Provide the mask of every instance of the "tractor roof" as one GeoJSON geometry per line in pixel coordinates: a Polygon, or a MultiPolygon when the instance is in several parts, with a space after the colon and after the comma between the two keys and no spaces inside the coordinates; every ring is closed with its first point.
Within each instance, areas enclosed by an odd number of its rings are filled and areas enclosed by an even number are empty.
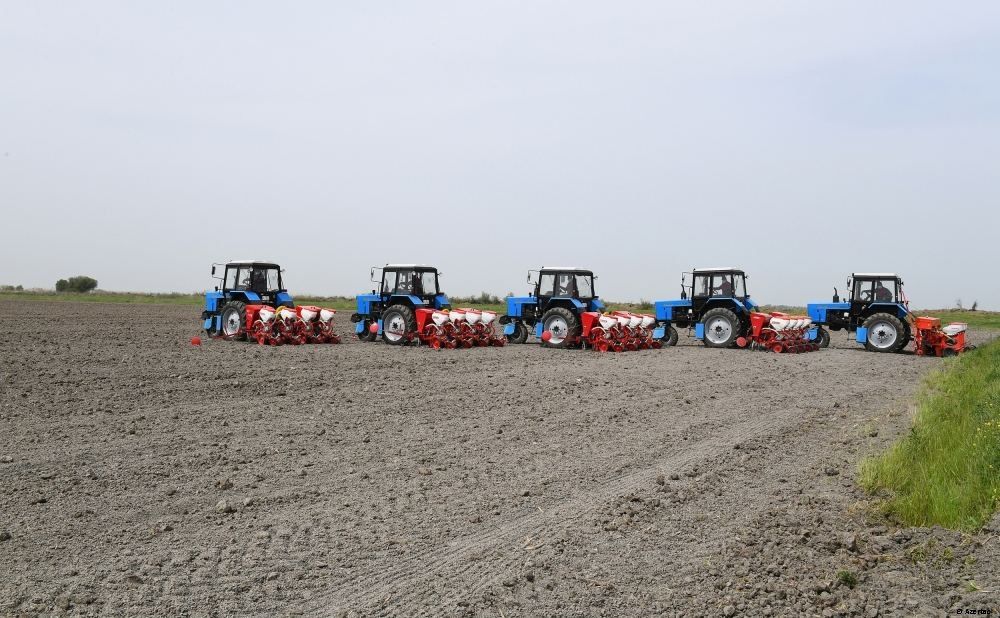
{"type": "Polygon", "coordinates": [[[853,273],[852,276],[854,278],[898,278],[898,275],[894,273],[853,273]]]}
{"type": "Polygon", "coordinates": [[[227,265],[253,265],[273,267],[279,267],[276,263],[270,261],[264,260],[232,260],[227,263],[227,265]]]}
{"type": "Polygon", "coordinates": [[[593,274],[591,270],[587,269],[569,266],[543,266],[539,271],[548,271],[571,272],[593,274]]]}
{"type": "Polygon", "coordinates": [[[401,269],[424,270],[432,270],[437,271],[436,267],[420,264],[386,264],[382,269],[401,269]]]}
{"type": "Polygon", "coordinates": [[[732,267],[717,267],[713,268],[706,268],[692,269],[692,273],[727,273],[729,272],[745,274],[743,270],[738,268],[732,267]]]}

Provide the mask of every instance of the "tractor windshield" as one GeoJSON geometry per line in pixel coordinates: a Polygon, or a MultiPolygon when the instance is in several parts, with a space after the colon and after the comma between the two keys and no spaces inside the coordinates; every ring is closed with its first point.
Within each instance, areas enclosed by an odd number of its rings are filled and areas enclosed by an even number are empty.
{"type": "Polygon", "coordinates": [[[745,276],[740,273],[720,273],[716,274],[694,274],[694,296],[701,297],[729,297],[746,298],[745,276]]]}
{"type": "Polygon", "coordinates": [[[853,288],[853,300],[860,302],[892,302],[898,297],[897,282],[893,279],[874,279],[872,280],[855,280],[853,288]]]}
{"type": "Polygon", "coordinates": [[[438,294],[437,275],[435,271],[402,270],[400,271],[386,271],[383,276],[383,292],[391,294],[403,294],[421,296],[434,296],[438,294]]]}
{"type": "Polygon", "coordinates": [[[281,290],[280,270],[276,267],[248,265],[227,267],[224,285],[225,289],[232,290],[252,291],[258,294],[265,294],[281,290]]]}

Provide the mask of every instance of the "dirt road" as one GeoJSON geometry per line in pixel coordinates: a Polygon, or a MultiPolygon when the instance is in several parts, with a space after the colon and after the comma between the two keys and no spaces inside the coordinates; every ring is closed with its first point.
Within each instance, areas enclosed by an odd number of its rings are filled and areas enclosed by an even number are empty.
{"type": "Polygon", "coordinates": [[[0,402],[0,615],[79,614],[138,615],[458,615],[509,616],[674,615],[930,615],[997,606],[1000,587],[1000,520],[971,538],[939,530],[896,530],[870,515],[854,482],[858,458],[889,445],[908,425],[907,399],[938,359],[866,353],[837,337],[834,348],[811,354],[785,355],[684,345],[670,349],[620,354],[545,350],[535,345],[448,351],[347,342],[338,346],[266,347],[217,341],[193,348],[198,311],[189,307],[0,302],[0,402]]]}

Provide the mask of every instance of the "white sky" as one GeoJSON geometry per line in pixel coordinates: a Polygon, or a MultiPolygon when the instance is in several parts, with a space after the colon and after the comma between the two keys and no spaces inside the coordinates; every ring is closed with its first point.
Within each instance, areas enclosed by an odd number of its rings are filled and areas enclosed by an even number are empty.
{"type": "Polygon", "coordinates": [[[256,2],[0,2],[0,283],[52,287],[57,278],[86,273],[113,290],[193,291],[211,287],[210,262],[251,257],[280,261],[292,292],[351,295],[369,289],[368,268],[388,261],[438,264],[450,294],[526,292],[525,271],[551,262],[594,268],[600,295],[613,300],[675,298],[682,269],[735,264],[751,272],[750,290],[760,302],[795,304],[826,297],[853,271],[900,271],[916,307],[949,306],[957,299],[1000,310],[998,231],[1000,227],[1000,2],[635,2],[268,3],[256,2]]]}

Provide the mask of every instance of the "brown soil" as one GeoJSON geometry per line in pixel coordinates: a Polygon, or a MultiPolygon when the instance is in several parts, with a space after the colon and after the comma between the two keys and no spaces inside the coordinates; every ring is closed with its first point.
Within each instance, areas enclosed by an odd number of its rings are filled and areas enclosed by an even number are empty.
{"type": "Polygon", "coordinates": [[[342,313],[345,344],[271,348],[219,340],[191,347],[199,313],[189,307],[0,302],[0,540],[0,614],[217,615],[475,615],[494,616],[689,615],[939,615],[965,609],[999,609],[1000,520],[973,537],[941,530],[897,529],[871,516],[854,481],[860,456],[883,449],[909,427],[907,400],[938,359],[867,353],[837,334],[833,349],[798,355],[703,348],[684,339],[677,348],[620,354],[547,350],[535,345],[444,351],[356,342],[342,313]]]}

